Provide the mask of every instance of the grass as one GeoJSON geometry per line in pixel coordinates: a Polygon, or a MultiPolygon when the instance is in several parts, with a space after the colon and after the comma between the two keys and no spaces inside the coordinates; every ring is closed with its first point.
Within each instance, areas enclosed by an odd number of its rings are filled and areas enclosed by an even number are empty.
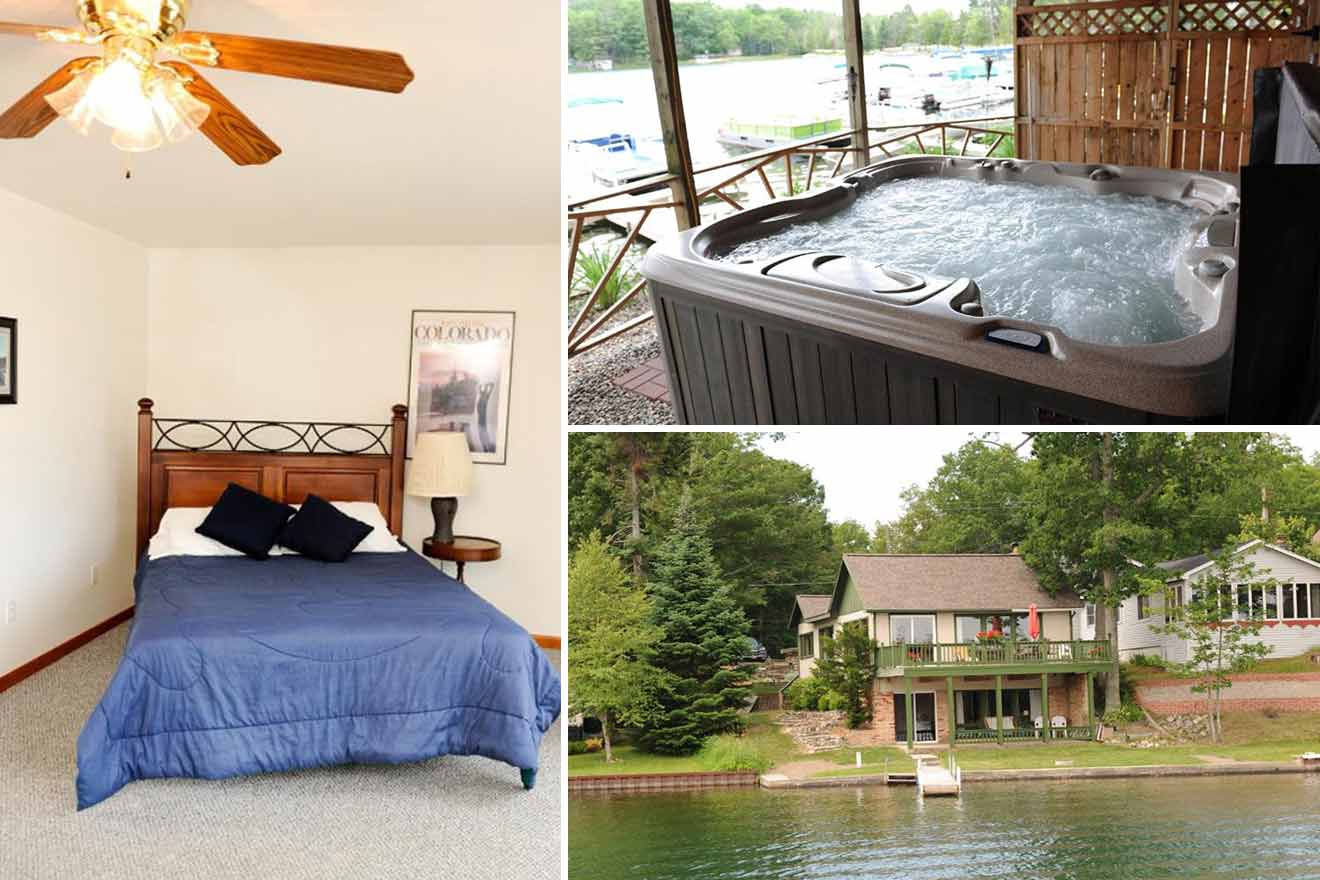
{"type": "MultiPolygon", "coordinates": [[[[711,760],[711,753],[688,756],[671,756],[646,753],[629,744],[614,747],[615,762],[606,764],[603,752],[569,756],[568,763],[569,775],[593,775],[700,772],[711,769],[702,759],[711,760]]],[[[777,713],[753,713],[745,718],[746,729],[742,739],[744,749],[753,751],[767,762],[768,767],[801,757],[794,741],[772,722],[777,713]]]]}
{"type": "MultiPolygon", "coordinates": [[[[1248,673],[1261,673],[1278,674],[1320,672],[1320,664],[1312,660],[1312,656],[1320,656],[1320,646],[1310,648],[1306,654],[1289,657],[1274,657],[1261,660],[1250,669],[1248,673]]],[[[1123,667],[1124,674],[1134,681],[1139,681],[1157,678],[1175,677],[1173,673],[1160,667],[1125,663],[1123,667]]]]}
{"type": "MultiPolygon", "coordinates": [[[[1140,750],[1116,743],[1065,742],[1046,744],[1031,742],[957,745],[955,754],[963,770],[1055,769],[1061,760],[1076,768],[1145,766],[1150,765],[1204,765],[1203,755],[1243,761],[1290,762],[1301,752],[1320,751],[1320,713],[1282,713],[1272,720],[1257,712],[1224,712],[1224,743],[1216,744],[1205,742],[1140,750]]],[[[813,777],[829,777],[914,772],[913,760],[896,746],[862,747],[863,767],[855,767],[856,748],[847,747],[808,755],[801,752],[791,738],[773,723],[778,712],[749,714],[741,746],[762,758],[767,769],[796,760],[824,760],[839,766],[818,772],[813,777]]],[[[615,747],[616,762],[606,765],[603,753],[569,756],[569,775],[700,772],[711,768],[701,760],[711,754],[678,757],[647,754],[626,743],[615,747]]]]}
{"type": "Polygon", "coordinates": [[[1267,658],[1257,663],[1250,671],[1254,673],[1293,673],[1320,672],[1320,664],[1310,659],[1314,656],[1320,655],[1320,647],[1313,647],[1305,654],[1292,657],[1267,658]]]}
{"type": "Polygon", "coordinates": [[[915,761],[898,747],[843,748],[814,754],[810,758],[827,760],[840,765],[838,769],[821,771],[811,774],[817,778],[877,774],[886,772],[899,773],[912,773],[915,769],[915,761]],[[855,765],[855,754],[861,750],[863,763],[861,767],[855,765]]]}

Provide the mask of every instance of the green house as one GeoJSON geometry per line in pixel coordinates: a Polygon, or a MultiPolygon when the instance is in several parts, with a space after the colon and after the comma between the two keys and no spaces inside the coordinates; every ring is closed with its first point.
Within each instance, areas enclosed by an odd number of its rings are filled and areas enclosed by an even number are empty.
{"type": "Polygon", "coordinates": [[[790,622],[799,635],[799,675],[810,676],[821,653],[821,641],[842,626],[864,627],[874,642],[878,670],[873,686],[875,727],[882,741],[915,743],[1031,739],[1093,739],[1096,729],[1093,705],[1094,674],[1114,668],[1117,655],[1111,642],[1075,638],[1085,605],[1072,593],[1047,594],[1020,556],[1011,554],[908,555],[847,554],[843,559],[832,594],[798,595],[790,622]]]}

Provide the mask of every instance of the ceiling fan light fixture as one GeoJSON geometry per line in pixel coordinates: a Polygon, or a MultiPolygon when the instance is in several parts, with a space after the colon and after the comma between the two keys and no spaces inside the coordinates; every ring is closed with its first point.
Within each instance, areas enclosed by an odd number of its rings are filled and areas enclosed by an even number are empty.
{"type": "Polygon", "coordinates": [[[45,96],[46,102],[77,131],[84,136],[88,134],[92,123],[95,119],[90,102],[86,100],[87,93],[100,68],[100,62],[91,63],[60,89],[45,96]]]}
{"type": "Polygon", "coordinates": [[[165,139],[171,143],[181,141],[199,129],[205,123],[211,112],[210,106],[190,95],[179,78],[171,74],[155,77],[149,90],[152,107],[165,139]]]}
{"type": "Polygon", "coordinates": [[[93,80],[86,95],[96,119],[109,128],[138,131],[153,123],[151,104],[145,92],[145,71],[133,60],[122,54],[106,62],[93,80]]]}

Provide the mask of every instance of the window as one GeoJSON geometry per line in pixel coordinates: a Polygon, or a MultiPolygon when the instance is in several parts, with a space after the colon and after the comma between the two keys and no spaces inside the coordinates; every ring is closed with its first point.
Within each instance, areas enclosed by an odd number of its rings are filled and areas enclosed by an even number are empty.
{"type": "Polygon", "coordinates": [[[1309,584],[1309,605],[1308,609],[1312,618],[1320,617],[1320,584],[1309,584]]]}
{"type": "Polygon", "coordinates": [[[935,619],[933,615],[890,615],[890,642],[896,644],[932,644],[934,640],[935,619]]]}
{"type": "Polygon", "coordinates": [[[955,638],[957,642],[967,644],[975,643],[982,633],[994,632],[1007,635],[1007,627],[1004,615],[996,614],[986,615],[955,615],[955,638]]]}
{"type": "Polygon", "coordinates": [[[818,629],[818,638],[817,645],[823,653],[823,643],[825,639],[833,639],[833,626],[826,626],[818,629]]]}
{"type": "Polygon", "coordinates": [[[814,657],[814,633],[803,633],[799,635],[799,659],[805,659],[814,657]]]}
{"type": "Polygon", "coordinates": [[[1151,617],[1150,606],[1150,596],[1142,594],[1137,596],[1137,616],[1138,620],[1143,620],[1151,617]]]}
{"type": "Polygon", "coordinates": [[[1094,603],[1085,603],[1085,622],[1087,627],[1094,627],[1096,622],[1096,607],[1094,603]]]}
{"type": "Polygon", "coordinates": [[[1282,594],[1281,619],[1307,619],[1310,615],[1310,590],[1317,585],[1299,584],[1284,584],[1279,588],[1282,594]]]}
{"type": "Polygon", "coordinates": [[[1164,598],[1164,619],[1166,623],[1179,615],[1179,610],[1182,605],[1181,597],[1182,597],[1181,587],[1177,586],[1166,588],[1164,598]]]}

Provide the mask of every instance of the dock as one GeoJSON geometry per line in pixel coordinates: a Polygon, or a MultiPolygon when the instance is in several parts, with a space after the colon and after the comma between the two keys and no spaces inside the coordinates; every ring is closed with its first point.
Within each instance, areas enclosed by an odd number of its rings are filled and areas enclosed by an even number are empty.
{"type": "Polygon", "coordinates": [[[937,759],[923,760],[923,756],[917,756],[917,787],[919,796],[960,796],[962,781],[961,770],[950,755],[950,767],[946,768],[937,759]]]}

